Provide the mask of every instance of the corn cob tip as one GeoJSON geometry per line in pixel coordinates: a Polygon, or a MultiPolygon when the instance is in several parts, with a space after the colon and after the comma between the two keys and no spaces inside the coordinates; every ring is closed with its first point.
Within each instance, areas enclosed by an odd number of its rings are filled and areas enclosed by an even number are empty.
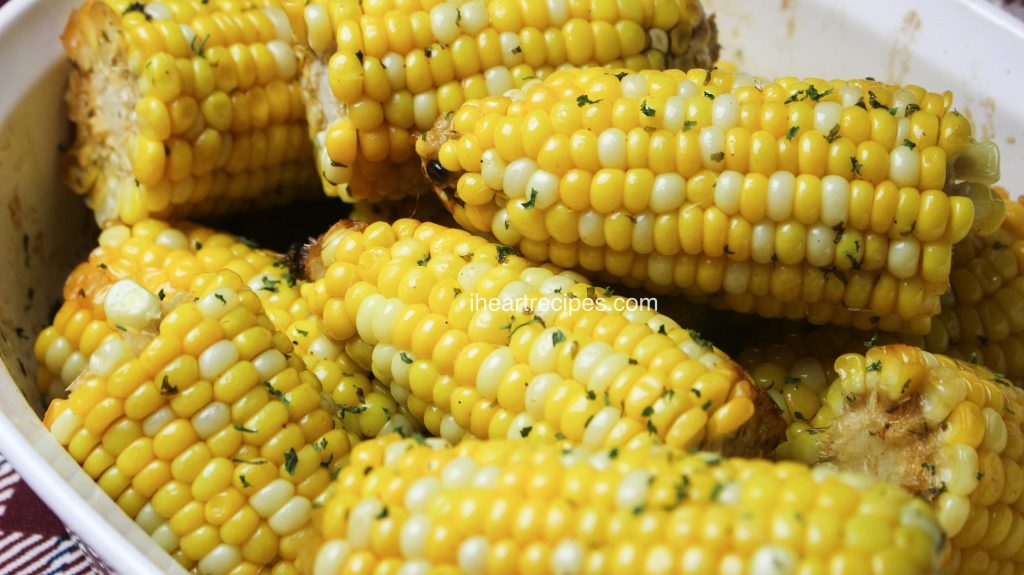
{"type": "MultiPolygon", "coordinates": [[[[305,281],[315,281],[324,277],[327,269],[324,259],[325,251],[336,246],[336,241],[348,231],[362,231],[370,224],[366,222],[353,220],[340,220],[317,238],[312,238],[308,243],[292,246],[287,255],[288,265],[293,275],[305,281]]],[[[329,257],[329,261],[333,260],[333,253],[329,257]]]]}

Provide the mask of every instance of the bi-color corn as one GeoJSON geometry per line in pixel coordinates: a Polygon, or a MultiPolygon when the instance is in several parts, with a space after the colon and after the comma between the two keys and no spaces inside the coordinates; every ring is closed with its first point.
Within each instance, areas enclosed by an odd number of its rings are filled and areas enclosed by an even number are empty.
{"type": "Polygon", "coordinates": [[[239,209],[283,204],[316,184],[298,75],[300,66],[294,47],[290,16],[273,0],[177,0],[130,2],[123,0],[88,0],[72,14],[61,39],[72,64],[67,100],[76,135],[65,154],[70,188],[85,197],[101,226],[114,222],[137,223],[151,215],[159,218],[210,215],[239,209]]]}
{"type": "Polygon", "coordinates": [[[322,396],[321,384],[293,352],[287,337],[274,329],[258,298],[233,271],[197,275],[179,297],[165,300],[137,285],[124,293],[135,303],[123,309],[123,335],[109,340],[95,352],[88,368],[77,378],[68,398],[53,401],[44,420],[54,437],[113,500],[183,566],[204,574],[297,573],[294,563],[311,536],[312,503],[327,488],[358,436],[346,431],[342,420],[351,413],[334,410],[322,396]]]}
{"type": "Polygon", "coordinates": [[[558,71],[506,96],[467,101],[416,145],[426,173],[461,225],[519,248],[528,258],[663,292],[673,290],[710,298],[715,306],[763,315],[884,330],[926,333],[949,281],[952,247],[974,227],[987,234],[999,225],[1002,204],[986,187],[998,177],[998,153],[993,143],[975,143],[969,121],[951,108],[951,94],[930,93],[916,86],[890,86],[871,80],[832,81],[784,78],[769,82],[721,70],[618,71],[593,68],[558,71]]]}
{"type": "Polygon", "coordinates": [[[430,129],[439,117],[458,108],[465,100],[501,94],[520,87],[528,78],[544,77],[557,68],[589,65],[633,68],[710,67],[718,53],[714,24],[696,0],[648,0],[629,2],[610,0],[470,0],[393,2],[389,0],[316,0],[305,5],[303,31],[309,48],[303,78],[310,130],[315,143],[319,170],[326,193],[350,201],[377,200],[430,190],[420,178],[412,142],[418,132],[430,129]]]}
{"type": "Polygon", "coordinates": [[[664,447],[602,450],[507,441],[467,441],[455,447],[385,438],[357,445],[317,523],[323,540],[310,561],[308,574],[323,575],[364,572],[418,575],[430,573],[480,573],[578,575],[589,573],[643,573],[653,575],[676,573],[749,573],[753,575],[848,573],[861,575],[934,574],[945,539],[930,508],[903,490],[859,475],[795,464],[722,457],[716,454],[683,454],[664,447]]]}
{"type": "Polygon", "coordinates": [[[322,318],[327,335],[344,344],[344,349],[390,388],[391,394],[434,434],[454,442],[463,436],[553,441],[561,437],[591,447],[609,447],[657,439],[677,448],[719,448],[729,452],[752,454],[770,451],[781,436],[782,421],[767,399],[734,362],[693,331],[650,309],[629,309],[627,300],[585,283],[579,275],[549,266],[536,267],[510,249],[460,230],[412,220],[400,220],[392,224],[340,222],[307,250],[305,265],[310,281],[301,288],[314,313],[322,318]]]}

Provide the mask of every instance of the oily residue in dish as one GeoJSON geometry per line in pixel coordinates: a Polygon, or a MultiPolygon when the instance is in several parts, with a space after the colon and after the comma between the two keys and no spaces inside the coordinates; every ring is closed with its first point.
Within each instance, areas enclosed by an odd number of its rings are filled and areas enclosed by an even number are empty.
{"type": "Polygon", "coordinates": [[[922,25],[921,17],[916,10],[911,10],[904,17],[900,28],[895,37],[893,47],[889,59],[886,79],[895,83],[902,83],[910,71],[912,56],[912,47],[915,42],[922,25]]]}

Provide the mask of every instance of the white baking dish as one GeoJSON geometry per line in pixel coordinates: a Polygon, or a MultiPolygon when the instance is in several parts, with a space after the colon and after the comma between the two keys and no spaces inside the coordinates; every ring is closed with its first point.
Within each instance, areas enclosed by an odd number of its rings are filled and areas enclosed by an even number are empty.
{"type": "MultiPolygon", "coordinates": [[[[38,399],[33,390],[32,337],[47,322],[67,272],[94,245],[96,232],[82,203],[58,183],[58,145],[66,135],[61,102],[67,65],[58,38],[67,15],[79,0],[14,0],[0,11],[0,252],[0,438],[0,450],[44,500],[112,569],[127,574],[184,572],[112,503],[49,436],[37,417],[38,399]]],[[[973,116],[982,136],[995,138],[1003,150],[1003,183],[1016,195],[1024,191],[1024,98],[1024,67],[1013,65],[1024,57],[1024,25],[982,0],[861,0],[853,4],[836,0],[704,0],[717,13],[726,58],[738,62],[745,70],[762,75],[868,76],[955,90],[958,109],[973,116]]]]}

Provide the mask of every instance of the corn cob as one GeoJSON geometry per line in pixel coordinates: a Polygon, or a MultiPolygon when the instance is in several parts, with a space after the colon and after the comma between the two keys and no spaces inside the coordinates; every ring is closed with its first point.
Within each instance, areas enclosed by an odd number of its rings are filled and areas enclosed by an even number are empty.
{"type": "Polygon", "coordinates": [[[1014,573],[1024,567],[1024,513],[1022,509],[1024,442],[1024,391],[989,369],[903,345],[874,347],[865,354],[843,354],[834,364],[838,377],[822,394],[822,407],[810,425],[789,441],[798,444],[789,454],[810,463],[826,461],[841,469],[864,472],[907,489],[931,503],[951,543],[951,552],[943,558],[943,573],[1014,573]]]}
{"type": "Polygon", "coordinates": [[[926,350],[987,366],[1016,382],[1024,382],[1024,264],[1024,205],[1017,202],[1007,202],[1007,217],[998,231],[988,236],[971,234],[954,249],[951,277],[951,290],[944,296],[941,314],[932,321],[932,329],[925,341],[926,350]]]}
{"type": "Polygon", "coordinates": [[[772,574],[795,573],[933,574],[945,539],[928,507],[901,489],[862,476],[795,464],[730,458],[705,453],[681,455],[663,447],[600,451],[578,447],[532,446],[513,441],[465,442],[453,448],[386,437],[357,445],[317,523],[323,540],[306,567],[312,575],[370,572],[414,574],[437,573],[575,574],[590,573],[731,573],[772,574]]]}
{"type": "Polygon", "coordinates": [[[305,6],[303,31],[309,48],[303,79],[310,130],[325,192],[348,201],[377,200],[430,190],[418,173],[412,141],[417,131],[428,130],[439,117],[457,108],[464,100],[503,93],[521,86],[530,77],[544,77],[555,69],[568,66],[603,65],[636,69],[649,68],[711,66],[718,50],[713,19],[706,16],[697,0],[646,0],[639,2],[546,0],[392,1],[317,0],[305,6]]]}
{"type": "Polygon", "coordinates": [[[365,437],[394,429],[408,429],[412,424],[378,382],[323,333],[320,320],[312,316],[282,255],[253,247],[251,241],[186,223],[173,226],[149,219],[130,228],[119,224],[103,231],[89,261],[80,265],[70,276],[63,291],[65,300],[51,324],[38,335],[34,351],[40,366],[36,380],[43,397],[64,397],[68,385],[93,363],[93,355],[117,344],[129,321],[125,319],[124,296],[143,290],[157,294],[159,302],[174,299],[203,273],[229,270],[239,275],[259,298],[272,325],[290,339],[296,355],[314,372],[335,402],[356,413],[346,419],[349,431],[365,437]]]}
{"type": "Polygon", "coordinates": [[[465,434],[481,438],[527,438],[548,442],[561,437],[590,446],[608,447],[657,438],[677,448],[719,448],[738,453],[761,453],[771,449],[781,436],[782,421],[766,399],[731,360],[696,333],[649,309],[628,308],[624,299],[584,283],[579,275],[549,266],[535,267],[509,249],[460,230],[402,219],[394,224],[341,222],[308,248],[303,264],[310,282],[301,288],[313,312],[322,318],[325,331],[391,389],[391,394],[434,434],[455,442],[465,434]]]}
{"type": "Polygon", "coordinates": [[[181,564],[203,574],[255,573],[268,566],[275,573],[296,572],[292,563],[310,535],[311,504],[328,485],[357,435],[346,432],[341,421],[348,413],[324,409],[319,380],[293,355],[287,336],[274,330],[257,297],[233,271],[199,275],[176,297],[162,300],[140,286],[124,295],[123,333],[97,350],[90,368],[77,379],[68,399],[53,401],[44,420],[56,439],[113,500],[181,564]]]}
{"type": "Polygon", "coordinates": [[[713,305],[769,317],[805,318],[814,323],[852,324],[859,328],[926,333],[949,281],[951,248],[975,226],[987,233],[999,224],[1001,201],[991,198],[986,184],[998,179],[998,153],[993,143],[974,143],[967,119],[949,108],[952,96],[864,80],[845,82],[783,78],[770,83],[719,70],[612,72],[596,69],[559,71],[508,96],[468,101],[417,144],[424,170],[461,225],[472,231],[491,233],[500,242],[519,247],[525,256],[659,291],[680,290],[692,296],[709,295],[713,305]]]}
{"type": "Polygon", "coordinates": [[[300,189],[315,186],[315,174],[307,164],[312,152],[306,129],[289,16],[272,1],[189,0],[130,2],[123,0],[88,0],[72,15],[61,39],[73,66],[67,98],[77,135],[66,156],[69,184],[76,193],[85,195],[101,226],[118,221],[134,224],[152,215],[163,218],[215,214],[243,208],[281,204],[291,200],[300,189]]]}

